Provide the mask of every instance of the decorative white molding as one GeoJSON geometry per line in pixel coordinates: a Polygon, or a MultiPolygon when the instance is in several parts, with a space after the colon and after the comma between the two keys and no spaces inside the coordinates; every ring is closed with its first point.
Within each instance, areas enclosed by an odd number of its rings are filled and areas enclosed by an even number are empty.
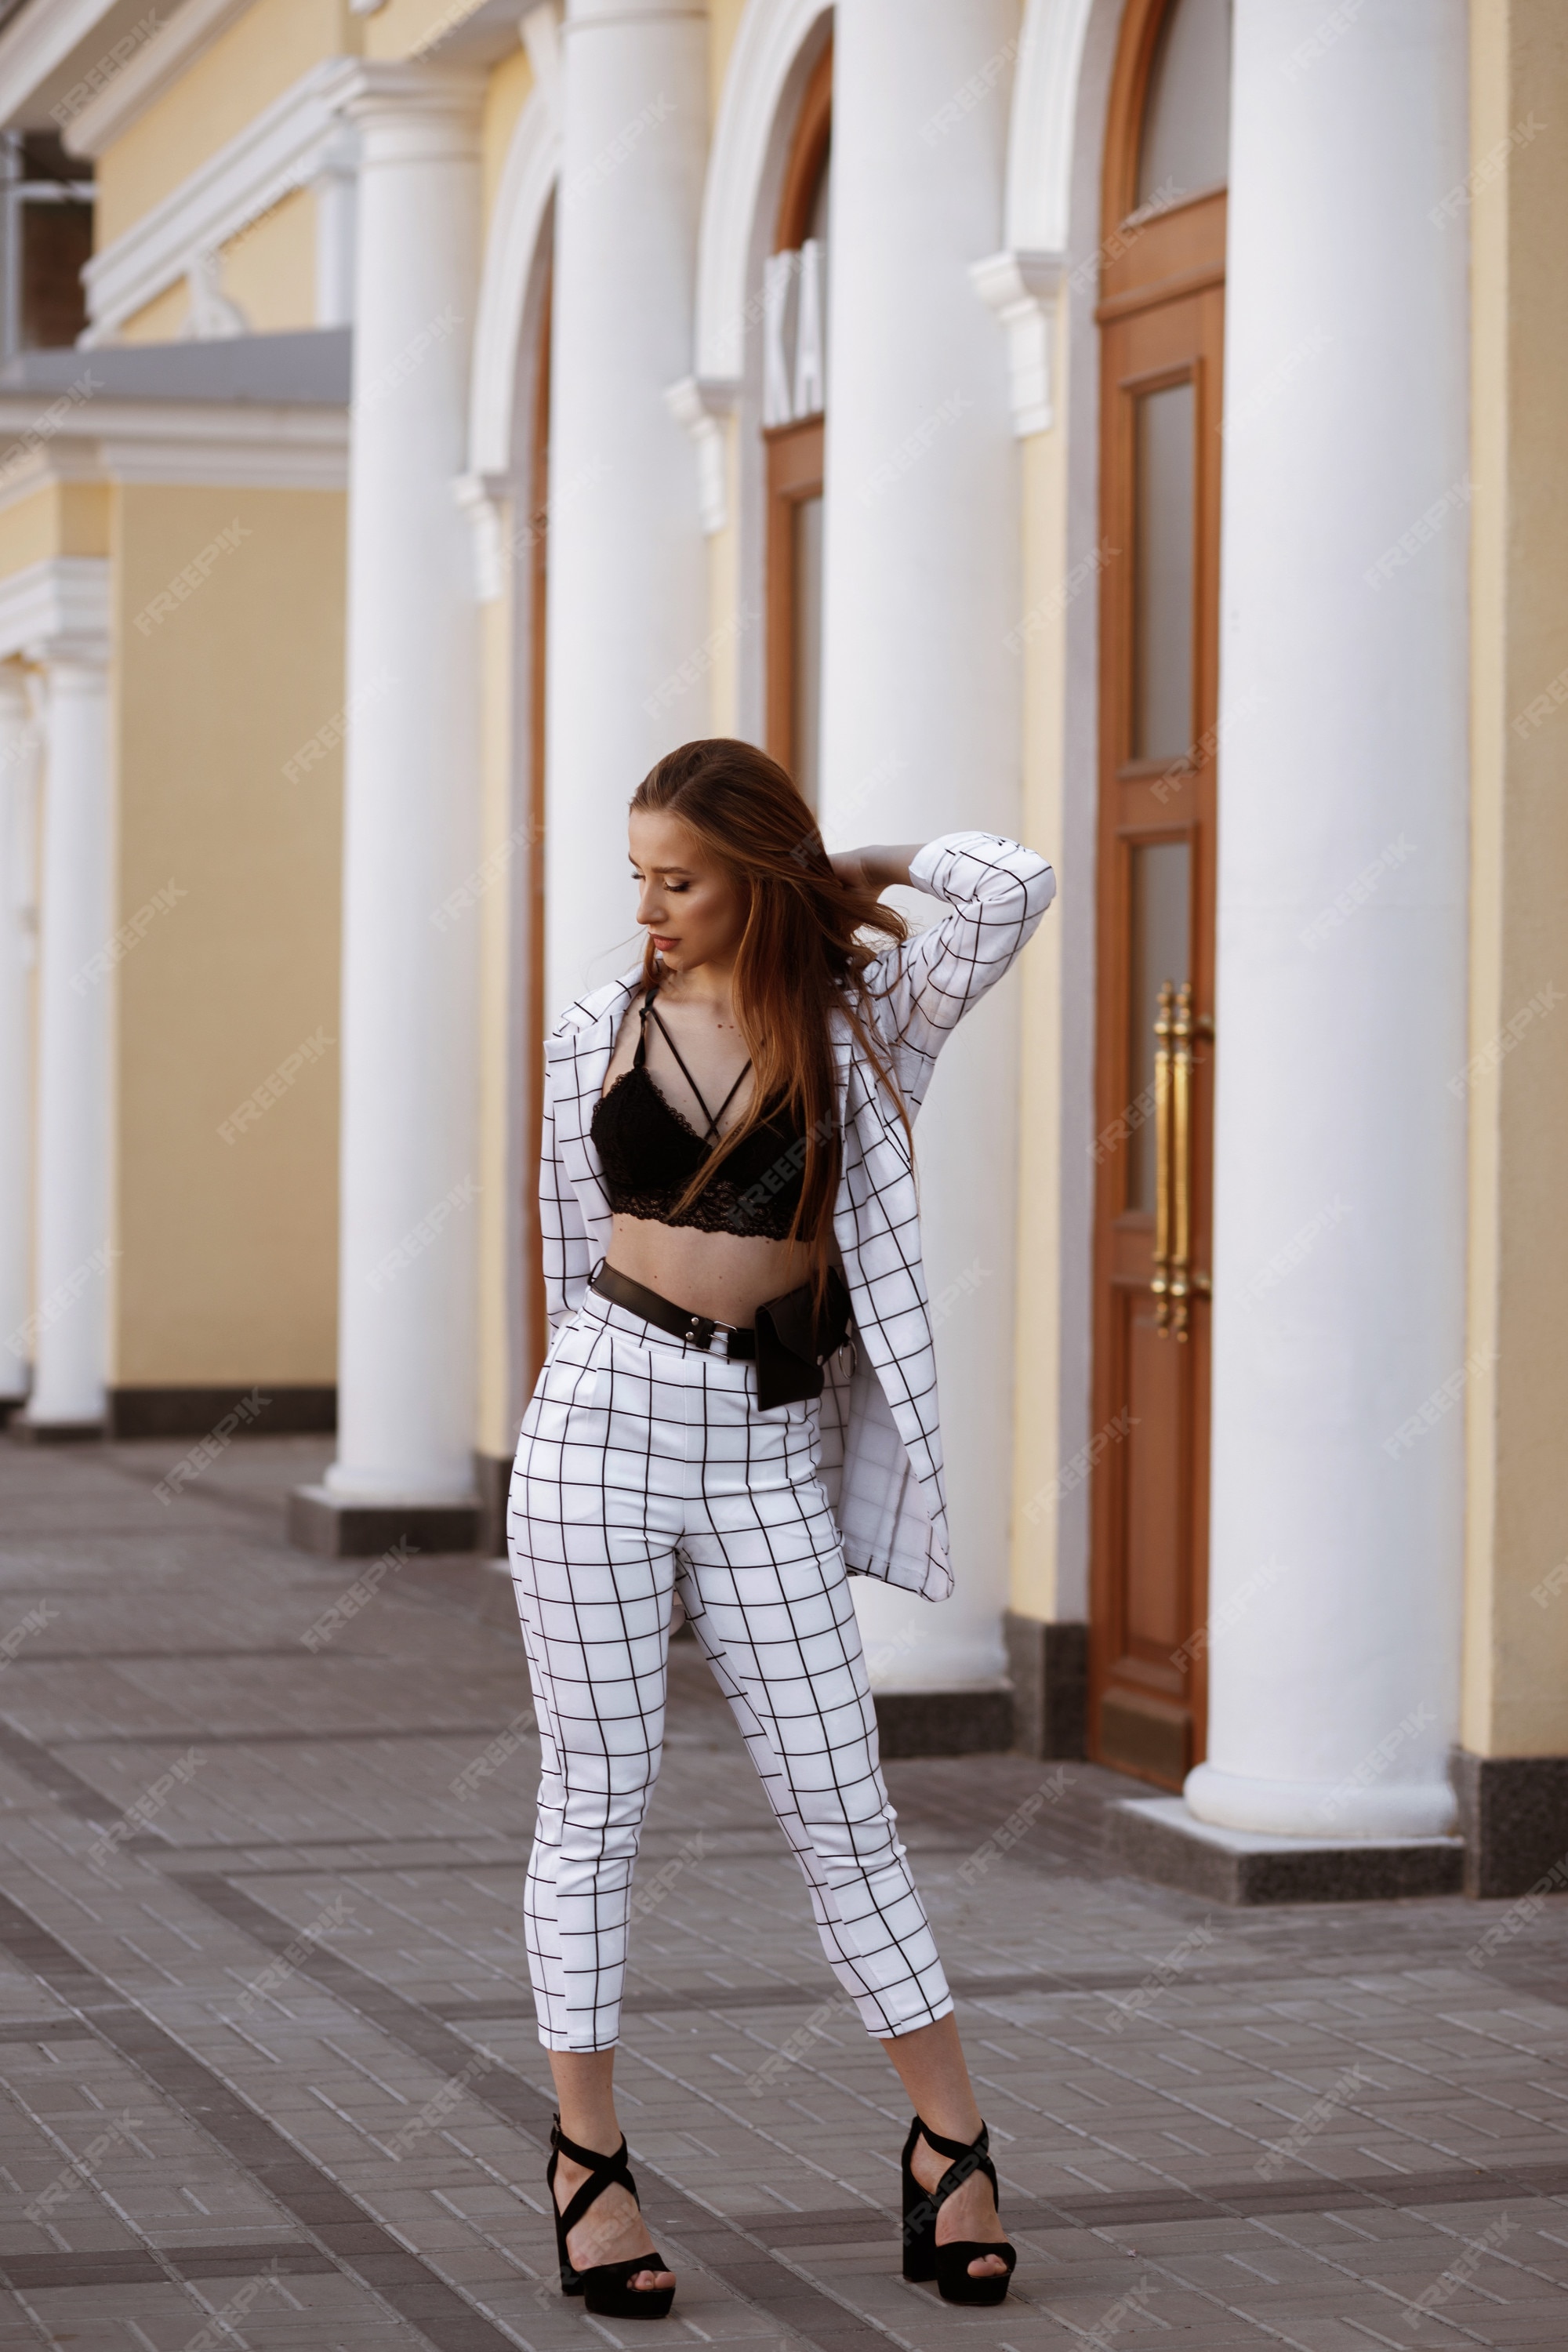
{"type": "Polygon", "coordinates": [[[712,536],[724,529],[727,519],[727,439],[724,422],[736,405],[740,388],[737,383],[689,377],[679,380],[667,388],[663,398],[672,417],[690,434],[697,454],[700,513],[705,535],[712,536]]]}
{"type": "Polygon", "coordinates": [[[506,591],[508,546],[502,532],[509,501],[516,495],[515,480],[508,475],[469,473],[457,478],[453,486],[458,505],[468,516],[473,534],[476,596],[480,603],[499,602],[506,591]]]}
{"type": "Polygon", "coordinates": [[[804,44],[828,9],[828,0],[750,0],[735,39],[715,122],[700,229],[696,307],[695,373],[701,381],[726,382],[742,376],[750,290],[747,281],[754,217],[779,108],[804,44]]]}
{"type": "Polygon", "coordinates": [[[562,140],[557,118],[543,88],[529,97],[514,127],[497,192],[484,256],[473,352],[469,419],[469,470],[476,476],[505,476],[512,466],[519,359],[531,283],[561,165],[562,140]]]}
{"type": "Polygon", "coordinates": [[[978,293],[1007,334],[1011,401],[1015,433],[1019,438],[1049,429],[1054,425],[1053,366],[1057,302],[1066,267],[1060,252],[1020,252],[1006,249],[971,265],[970,277],[978,293]]]}
{"type": "Polygon", "coordinates": [[[185,276],[191,303],[186,331],[190,337],[205,341],[236,337],[249,332],[249,322],[240,307],[223,292],[221,285],[222,265],[220,254],[201,250],[193,257],[185,276]]]}
{"type": "Polygon", "coordinates": [[[26,7],[0,35],[0,121],[11,124],[47,82],[65,66],[80,45],[88,44],[114,10],[118,0],[56,0],[55,5],[26,7]]]}
{"type": "Polygon", "coordinates": [[[175,15],[163,22],[113,75],[98,96],[89,100],[68,121],[65,143],[72,152],[96,157],[120,137],[167,91],[186,69],[243,15],[250,0],[185,0],[175,15]]]}
{"type": "Polygon", "coordinates": [[[110,563],[102,557],[58,557],[41,560],[0,581],[0,659],[22,654],[31,660],[59,659],[108,662],[110,645],[110,563]]]}
{"type": "Polygon", "coordinates": [[[1013,84],[1005,201],[1005,231],[1010,249],[1020,254],[1061,253],[1068,249],[1074,131],[1084,40],[1096,0],[1027,0],[1013,84]]]}
{"type": "MultiPolygon", "coordinates": [[[[79,422],[7,466],[0,477],[0,514],[58,481],[110,480],[176,486],[342,490],[347,488],[349,422],[345,408],[222,402],[115,401],[100,398],[80,414],[79,422]]],[[[36,402],[13,394],[0,398],[0,442],[37,423],[36,402]]]]}
{"type": "Polygon", "coordinates": [[[559,0],[541,0],[541,4],[529,8],[521,20],[520,36],[528,56],[536,88],[553,118],[559,119],[562,62],[562,11],[559,0]]]}
{"type": "Polygon", "coordinates": [[[89,260],[83,272],[90,323],[81,341],[88,346],[112,340],[126,320],[188,273],[195,255],[215,252],[312,178],[322,146],[338,132],[340,110],[363,77],[359,60],[336,58],[318,64],[124,234],[89,260]]]}

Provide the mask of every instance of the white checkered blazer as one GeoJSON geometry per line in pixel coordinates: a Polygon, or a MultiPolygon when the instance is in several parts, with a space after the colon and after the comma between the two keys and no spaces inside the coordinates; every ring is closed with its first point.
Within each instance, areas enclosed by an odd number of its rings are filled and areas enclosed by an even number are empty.
{"type": "MultiPolygon", "coordinates": [[[[821,1402],[822,1475],[851,1570],[942,1600],[952,1591],[935,1367],[911,1159],[899,1115],[842,1015],[833,1021],[843,1154],[834,1222],[860,1346],[853,1375],[843,1354],[832,1360],[821,1402]]],[[[942,1045],[965,1013],[1005,973],[1041,920],[1056,892],[1053,868],[1033,852],[995,834],[959,831],[928,843],[910,864],[911,881],[949,903],[941,921],[877,959],[868,974],[871,1010],[913,1118],[942,1045]]],[[[571,1005],[546,1038],[541,1200],[547,1310],[552,1333],[582,1300],[591,1271],[609,1251],[613,1222],[589,1126],[626,1011],[641,984],[641,966],[571,1005]]]]}

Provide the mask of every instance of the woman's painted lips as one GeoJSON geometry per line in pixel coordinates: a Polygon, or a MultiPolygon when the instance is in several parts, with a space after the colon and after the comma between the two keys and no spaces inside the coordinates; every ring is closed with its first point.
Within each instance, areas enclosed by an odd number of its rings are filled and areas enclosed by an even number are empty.
{"type": "Polygon", "coordinates": [[[679,942],[676,938],[651,934],[652,942],[656,949],[661,951],[668,950],[679,942]]]}

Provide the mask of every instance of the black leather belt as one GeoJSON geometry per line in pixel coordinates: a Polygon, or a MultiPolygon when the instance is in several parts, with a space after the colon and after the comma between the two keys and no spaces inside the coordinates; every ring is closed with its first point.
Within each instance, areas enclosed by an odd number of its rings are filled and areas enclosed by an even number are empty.
{"type": "Polygon", "coordinates": [[[674,1338],[708,1351],[721,1334],[729,1359],[756,1360],[759,1410],[821,1396],[826,1361],[850,1337],[851,1320],[848,1290],[837,1268],[829,1268],[824,1311],[815,1313],[810,1282],[757,1307],[755,1328],[731,1326],[684,1308],[602,1262],[590,1277],[590,1288],[674,1338]]]}
{"type": "Polygon", "coordinates": [[[756,1354],[755,1331],[750,1327],[733,1327],[683,1308],[603,1262],[591,1277],[591,1288],[658,1328],[705,1350],[710,1349],[717,1335],[723,1333],[728,1357],[752,1360],[756,1354]]]}

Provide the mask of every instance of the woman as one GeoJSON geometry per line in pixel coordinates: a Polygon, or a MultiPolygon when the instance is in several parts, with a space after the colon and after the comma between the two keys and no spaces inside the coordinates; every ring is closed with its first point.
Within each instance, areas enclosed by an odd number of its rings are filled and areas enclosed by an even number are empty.
{"type": "Polygon", "coordinates": [[[660,1753],[672,1592],[678,1591],[807,1881],[828,1962],[897,2069],[917,2111],[903,2154],[903,2272],[963,2304],[1002,2301],[1016,2257],[1001,2233],[994,2177],[940,1963],[879,1771],[874,1711],[846,1576],[850,1568],[941,1599],[951,1590],[929,1313],[920,1255],[910,1126],[945,1035],[1011,965],[1055,893],[1051,868],[1018,845],[982,833],[827,857],[811,812],[781,767],[750,745],[719,740],[686,745],[659,761],[631,801],[629,846],[646,946],[642,968],[572,1006],[547,1040],[542,1199],[551,1348],[521,1427],[510,1504],[510,1546],[543,1754],[527,1903],[531,1975],[560,2105],[550,2165],[563,2288],[605,2316],[662,2316],[675,2290],[638,2210],[611,2092],[633,1864],[660,1753]],[[946,919],[916,938],[878,893],[910,882],[948,901],[946,919]]]}

